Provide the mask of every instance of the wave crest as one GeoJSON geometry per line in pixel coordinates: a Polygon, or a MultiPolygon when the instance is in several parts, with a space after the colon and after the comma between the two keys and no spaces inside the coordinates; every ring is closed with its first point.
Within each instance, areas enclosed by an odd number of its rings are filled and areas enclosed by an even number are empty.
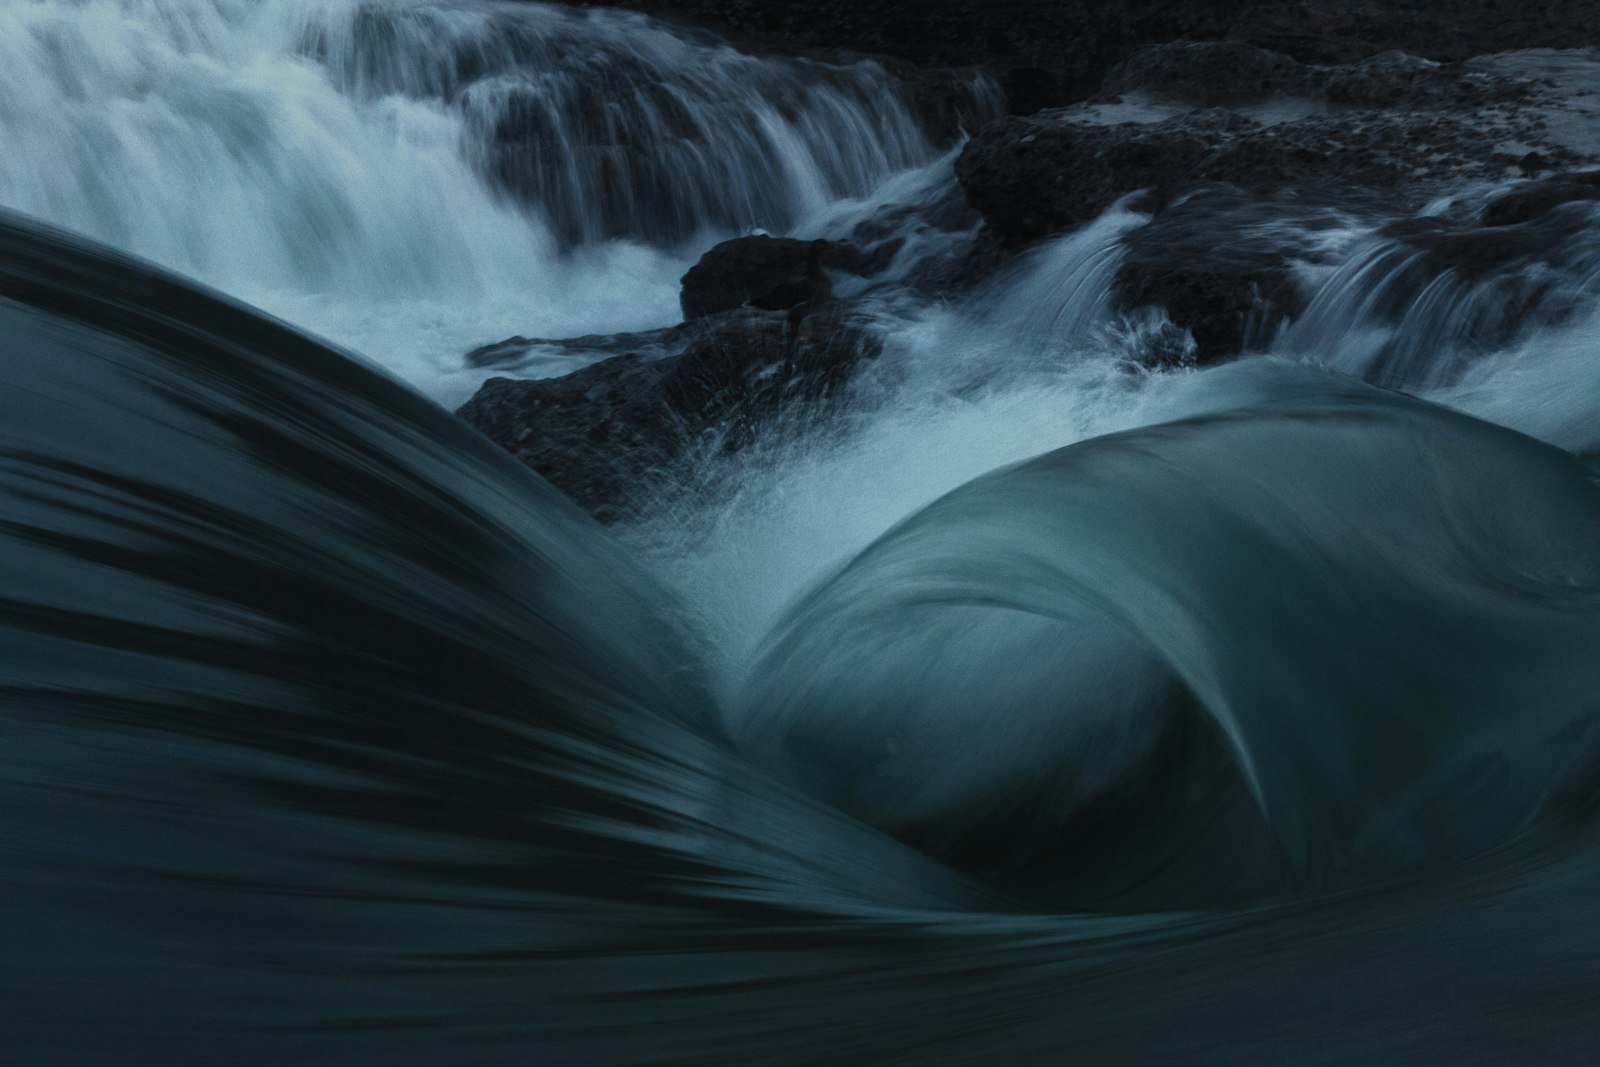
{"type": "MultiPolygon", "coordinates": [[[[1258,403],[1078,444],[968,484],[894,529],[792,610],[750,675],[735,722],[748,745],[800,770],[812,786],[860,817],[960,860],[995,838],[1049,872],[1048,894],[1100,899],[1107,856],[1126,866],[1122,850],[1081,849],[1084,836],[1145,841],[1136,876],[1171,904],[1292,885],[1327,886],[1390,876],[1421,862],[1472,853],[1524,835],[1590,754],[1600,659],[1600,493],[1575,457],[1522,436],[1421,402],[1318,373],[1264,362],[1234,369],[1228,394],[1258,403]],[[1204,727],[1182,726],[1190,698],[1204,713],[1204,727]]],[[[1005,874],[1037,882],[1039,868],[1005,874]]]]}

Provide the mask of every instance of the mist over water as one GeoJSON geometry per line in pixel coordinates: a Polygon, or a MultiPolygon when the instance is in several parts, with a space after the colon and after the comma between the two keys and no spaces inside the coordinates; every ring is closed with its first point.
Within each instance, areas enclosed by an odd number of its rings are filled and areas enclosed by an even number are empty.
{"type": "Polygon", "coordinates": [[[694,471],[690,487],[625,535],[654,557],[714,635],[711,644],[733,683],[759,636],[794,596],[907,516],[978,475],[1101,432],[1137,424],[1153,403],[1145,377],[1123,362],[1137,326],[1116,321],[1108,310],[1110,281],[1120,260],[1116,240],[1146,217],[1117,209],[1084,230],[1041,247],[958,306],[891,302],[882,311],[888,349],[829,416],[800,411],[751,450],[730,457],[712,456],[694,471]]]}
{"type": "Polygon", "coordinates": [[[1117,309],[1122,239],[1150,222],[1129,199],[955,297],[930,298],[906,282],[974,238],[905,214],[891,265],[837,287],[883,337],[883,353],[823,405],[789,405],[737,452],[709,433],[630,526],[603,529],[533,473],[444,412],[483,377],[461,355],[486,340],[626,331],[676,322],[678,277],[716,239],[753,230],[839,237],[893,207],[934,207],[950,192],[952,162],[879,66],[764,58],[624,12],[489,3],[29,0],[0,6],[0,662],[0,983],[10,998],[0,1044],[6,1062],[635,1063],[1350,1062],[1379,1048],[1438,1063],[1592,1059],[1600,954],[1594,800],[1600,757],[1600,375],[1594,206],[1568,205],[1509,241],[1435,216],[1306,221],[1306,314],[1231,365],[1201,369],[1162,313],[1117,309]],[[382,376],[300,331],[348,345],[382,376]]]}

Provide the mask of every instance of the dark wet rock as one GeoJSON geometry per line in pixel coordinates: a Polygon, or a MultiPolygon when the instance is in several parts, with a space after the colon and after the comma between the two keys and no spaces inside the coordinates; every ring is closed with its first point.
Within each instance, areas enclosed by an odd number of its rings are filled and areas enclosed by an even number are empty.
{"type": "Polygon", "coordinates": [[[1448,272],[1460,282],[1470,284],[1501,276],[1521,278],[1542,286],[1577,267],[1587,272],[1600,263],[1600,248],[1595,239],[1600,226],[1600,211],[1590,208],[1558,213],[1555,209],[1583,201],[1600,200],[1600,188],[1587,197],[1569,199],[1523,219],[1480,223],[1448,217],[1407,218],[1385,226],[1378,234],[1416,252],[1409,265],[1423,284],[1448,272]]]}
{"type": "Polygon", "coordinates": [[[1473,108],[1520,103],[1534,93],[1535,86],[1525,79],[1473,68],[1461,63],[1443,64],[1399,51],[1390,51],[1344,66],[1317,70],[1313,80],[1320,81],[1323,94],[1331,103],[1362,107],[1391,107],[1408,109],[1473,108]]]}
{"type": "Polygon", "coordinates": [[[1443,63],[1394,49],[1345,65],[1323,66],[1302,63],[1289,56],[1237,40],[1174,42],[1143,47],[1111,71],[1101,89],[1101,97],[1136,93],[1202,107],[1261,102],[1273,97],[1293,97],[1349,107],[1420,109],[1480,107],[1523,101],[1535,90],[1527,79],[1473,68],[1462,63],[1443,63]]]}
{"type": "MultiPolygon", "coordinates": [[[[1405,3],[1335,0],[1127,0],[1121,3],[1092,3],[1087,0],[997,0],[979,5],[966,0],[892,0],[871,4],[840,0],[601,0],[605,4],[636,8],[710,27],[750,50],[842,56],[871,52],[925,67],[979,67],[991,73],[1003,89],[1009,113],[1023,115],[1085,99],[1097,93],[1108,73],[1145,46],[1177,41],[1232,40],[1317,65],[1349,64],[1395,50],[1442,63],[1513,49],[1585,47],[1600,44],[1600,0],[1564,0],[1557,4],[1529,4],[1511,0],[1409,0],[1405,3]]],[[[1374,91],[1355,86],[1356,99],[1366,103],[1374,91]]]]}
{"type": "Polygon", "coordinates": [[[780,317],[752,312],[734,312],[696,338],[670,366],[662,382],[669,405],[691,426],[713,427],[735,421],[746,426],[788,401],[820,399],[848,380],[863,359],[877,357],[882,344],[855,316],[848,305],[836,303],[819,308],[804,320],[801,337],[785,358],[780,317]]]}
{"type": "Polygon", "coordinates": [[[1301,314],[1306,298],[1293,277],[1294,261],[1315,258],[1306,238],[1317,222],[1283,208],[1223,189],[1203,191],[1169,208],[1125,239],[1125,256],[1113,283],[1114,300],[1124,309],[1163,308],[1170,322],[1190,335],[1193,345],[1169,346],[1154,351],[1180,353],[1184,362],[1209,363],[1266,342],[1283,322],[1301,314]]]}
{"type": "Polygon", "coordinates": [[[1259,194],[1291,193],[1327,201],[1367,202],[1398,210],[1416,206],[1454,182],[1499,176],[1511,161],[1497,154],[1498,145],[1511,138],[1538,136],[1527,120],[1487,121],[1484,116],[1368,109],[1308,117],[1266,125],[1222,109],[1194,111],[1158,122],[1105,125],[1090,106],[1080,106],[1002,121],[969,142],[955,169],[970,202],[1002,239],[1018,243],[1070,229],[1097,216],[1118,198],[1141,189],[1152,192],[1147,206],[1157,206],[1188,189],[1219,182],[1259,194]]]}
{"type": "Polygon", "coordinates": [[[607,5],[630,7],[690,20],[728,35],[735,43],[753,50],[879,54],[926,67],[982,67],[998,77],[1012,113],[1024,113],[1085,98],[1094,92],[1109,69],[1146,42],[1221,37],[1249,3],[1245,0],[1133,0],[1112,4],[1078,0],[995,0],[977,5],[967,0],[895,0],[866,4],[851,0],[604,0],[607,5]]]}
{"type": "Polygon", "coordinates": [[[1559,205],[1576,201],[1600,200],[1600,170],[1555,175],[1539,181],[1529,183],[1490,201],[1482,211],[1482,220],[1485,225],[1493,227],[1506,226],[1526,222],[1543,215],[1559,205]]]}
{"type": "Polygon", "coordinates": [[[1543,47],[1572,48],[1600,43],[1600,0],[1564,0],[1557,4],[1527,4],[1512,0],[1409,0],[1405,3],[1335,0],[1272,0],[1248,5],[1234,23],[1229,36],[1315,64],[1345,64],[1397,49],[1439,61],[1454,61],[1507,50],[1543,47]]]}
{"type": "Polygon", "coordinates": [[[904,270],[894,276],[897,283],[928,294],[950,294],[977,281],[987,270],[968,277],[965,272],[983,220],[968,202],[957,183],[953,180],[924,201],[890,205],[856,225],[849,234],[848,243],[864,251],[870,265],[869,276],[888,269],[907,244],[913,246],[904,270]]]}
{"type": "Polygon", "coordinates": [[[1415,104],[1419,85],[1428,86],[1441,80],[1436,76],[1441,67],[1438,62],[1398,51],[1388,51],[1348,65],[1328,68],[1322,86],[1323,95],[1332,102],[1357,106],[1378,107],[1392,105],[1404,100],[1411,105],[1415,104]]]}
{"type": "Polygon", "coordinates": [[[1205,42],[1181,41],[1143,47],[1111,71],[1101,88],[1102,95],[1115,95],[1140,92],[1159,98],[1179,100],[1204,107],[1264,98],[1270,95],[1305,92],[1313,77],[1308,67],[1287,56],[1238,41],[1205,42]]]}
{"type": "Polygon", "coordinates": [[[1005,70],[1000,81],[1006,114],[1027,115],[1068,102],[1070,98],[1058,74],[1046,68],[1035,66],[1016,66],[1005,70]]]}
{"type": "Polygon", "coordinates": [[[881,61],[899,83],[901,98],[931,142],[941,147],[954,145],[963,137],[999,118],[1005,112],[1006,102],[1003,88],[996,82],[992,74],[975,67],[921,67],[908,62],[886,59],[881,61]]]}
{"type": "MultiPolygon", "coordinates": [[[[805,276],[810,242],[796,239],[765,236],[750,236],[722,242],[706,252],[682,279],[680,298],[685,321],[690,321],[745,305],[756,295],[770,290],[787,279],[805,276]]],[[[855,245],[840,244],[824,254],[823,264],[826,268],[864,275],[881,270],[887,257],[871,255],[855,245]]]]}
{"type": "Polygon", "coordinates": [[[957,184],[952,182],[925,202],[892,204],[857,224],[849,234],[847,244],[865,250],[865,255],[874,259],[878,254],[873,248],[916,227],[947,233],[969,230],[981,223],[981,218],[973,209],[957,184]]]}
{"type": "Polygon", "coordinates": [[[541,356],[562,355],[592,363],[596,354],[615,355],[631,354],[656,359],[675,354],[683,349],[688,331],[683,325],[664,329],[607,335],[589,335],[573,338],[552,339],[517,336],[476,348],[466,353],[464,359],[468,366],[515,368],[529,363],[541,356]]]}
{"type": "Polygon", "coordinates": [[[1533,176],[1551,168],[1551,161],[1545,154],[1533,149],[1520,157],[1517,162],[1518,169],[1526,176],[1533,176]]]}
{"type": "MultiPolygon", "coordinates": [[[[769,418],[788,405],[818,401],[848,380],[860,364],[880,352],[880,342],[844,304],[834,304],[807,318],[805,334],[786,359],[783,316],[746,309],[727,311],[667,330],[625,336],[634,348],[562,377],[536,380],[490,378],[457,414],[539,473],[605,523],[628,518],[684,458],[702,448],[736,449],[750,442],[769,418]]],[[[478,351],[495,353],[504,364],[532,343],[514,339],[478,351]]],[[[617,348],[616,339],[601,339],[600,352],[617,348]]]]}
{"type": "Polygon", "coordinates": [[[1398,327],[1382,345],[1364,374],[1377,383],[1401,386],[1427,380],[1441,383],[1455,380],[1479,354],[1510,346],[1532,328],[1546,328],[1592,312],[1600,283],[1600,204],[1569,201],[1527,221],[1488,227],[1471,215],[1435,215],[1401,220],[1388,224],[1340,270],[1361,281],[1363,314],[1373,320],[1398,327]]]}
{"type": "MultiPolygon", "coordinates": [[[[1223,208],[1208,222],[1192,223],[1192,207],[1172,209],[1223,187],[1289,218],[1320,207],[1375,218],[1415,212],[1474,183],[1595,163],[1561,126],[1576,128],[1585,116],[1577,110],[1553,124],[1567,90],[1530,76],[1537,63],[1442,62],[1389,49],[1341,65],[1319,66],[1240,40],[1221,42],[1174,42],[1142,48],[1114,70],[1096,100],[997,123],[970,140],[956,163],[957,179],[987,228],[973,251],[1003,252],[1078,227],[1130,194],[1129,206],[1155,215],[1155,222],[1124,240],[1128,253],[1114,284],[1116,301],[1126,311],[1160,307],[1193,339],[1192,357],[1203,362],[1237,352],[1304,310],[1291,268],[1302,252],[1280,248],[1260,219],[1227,223],[1239,212],[1223,208]]],[[[1523,221],[1572,200],[1600,199],[1600,176],[1557,174],[1493,201],[1484,221],[1523,221]]]]}
{"type": "Polygon", "coordinates": [[[565,377],[533,381],[491,377],[458,412],[463,419],[539,473],[602,521],[614,521],[630,492],[648,472],[663,469],[682,447],[671,413],[660,401],[661,364],[630,353],[608,359],[565,377]]]}
{"type": "Polygon", "coordinates": [[[1157,203],[1191,180],[1200,163],[1231,138],[1258,126],[1250,120],[1223,110],[1200,111],[1157,123],[1106,125],[1080,109],[1065,109],[1003,120],[972,139],[955,162],[956,173],[969,202],[1002,239],[1016,244],[1066,230],[1096,217],[1120,197],[1140,189],[1152,190],[1157,203]]]}
{"type": "Polygon", "coordinates": [[[1471,118],[1445,114],[1364,110],[1286,122],[1249,131],[1225,141],[1195,168],[1191,181],[1224,181],[1255,192],[1295,191],[1308,195],[1354,200],[1375,196],[1388,207],[1402,209],[1438,192],[1444,184],[1499,175],[1506,164],[1494,155],[1500,133],[1471,118]]]}

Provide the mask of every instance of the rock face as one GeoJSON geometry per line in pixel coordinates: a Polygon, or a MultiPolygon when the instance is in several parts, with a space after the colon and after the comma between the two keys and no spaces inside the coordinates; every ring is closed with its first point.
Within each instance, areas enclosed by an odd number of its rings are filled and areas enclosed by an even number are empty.
{"type": "Polygon", "coordinates": [[[1119,197],[1145,188],[1154,196],[1145,206],[1154,206],[1185,185],[1194,183],[1201,163],[1229,139],[1258,127],[1254,122],[1222,110],[1195,112],[1161,122],[1106,124],[1094,110],[1080,107],[1003,120],[972,139],[955,163],[956,174],[969,201],[1002,240],[1020,244],[1069,229],[1097,217],[1119,197]]]}
{"type": "Polygon", "coordinates": [[[1308,68],[1288,56],[1239,41],[1204,42],[1182,41],[1141,47],[1111,71],[1100,88],[1100,96],[1139,92],[1162,98],[1179,100],[1206,107],[1261,99],[1273,94],[1305,92],[1308,87],[1308,68]]]}
{"type": "MultiPolygon", "coordinates": [[[[1241,41],[1169,43],[1141,49],[1110,73],[1106,88],[1120,94],[996,123],[969,141],[955,165],[968,202],[984,217],[990,241],[1013,249],[1087,223],[1123,197],[1153,220],[1124,239],[1125,256],[1114,283],[1115,303],[1126,311],[1160,307],[1194,341],[1183,357],[1205,363],[1269,339],[1277,325],[1300,314],[1306,304],[1293,269],[1296,262],[1317,262],[1315,243],[1304,240],[1309,220],[1320,212],[1380,220],[1453,195],[1472,181],[1502,181],[1512,175],[1572,165],[1584,156],[1549,132],[1585,119],[1581,112],[1547,123],[1566,91],[1526,76],[1513,64],[1436,62],[1392,51],[1338,66],[1315,66],[1241,41]]],[[[1523,222],[1571,200],[1600,199],[1600,172],[1558,173],[1496,199],[1482,213],[1488,224],[1523,222]]]]}
{"type": "Polygon", "coordinates": [[[1160,121],[1107,123],[1105,106],[1078,105],[1023,118],[1008,118],[972,138],[956,162],[956,172],[971,203],[1002,239],[1021,243],[1066,230],[1096,217],[1120,197],[1144,189],[1153,195],[1140,206],[1155,208],[1188,189],[1221,182],[1258,194],[1286,192],[1348,202],[1374,200],[1400,209],[1463,179],[1498,176],[1513,160],[1499,151],[1501,142],[1538,137],[1530,121],[1522,125],[1479,111],[1470,116],[1442,112],[1346,111],[1266,124],[1220,108],[1186,112],[1160,121]]]}
{"type": "MultiPolygon", "coordinates": [[[[810,242],[789,238],[753,236],[724,241],[711,249],[683,276],[680,297],[684,320],[689,321],[743,306],[753,297],[787,278],[805,276],[810,242]]],[[[824,267],[858,274],[868,274],[882,265],[854,246],[841,244],[824,255],[824,267]]]]}
{"type": "Polygon", "coordinates": [[[1227,139],[1187,177],[1191,183],[1223,181],[1253,192],[1291,192],[1304,196],[1320,196],[1358,204],[1366,200],[1402,211],[1467,179],[1497,176],[1510,161],[1497,153],[1497,145],[1515,132],[1486,126],[1479,121],[1456,115],[1363,110],[1264,126],[1227,139]]]}
{"type": "Polygon", "coordinates": [[[1409,0],[1405,3],[1337,0],[1269,0],[1249,5],[1236,19],[1229,33],[1231,37],[1288,54],[1305,63],[1335,64],[1353,62],[1384,51],[1399,50],[1439,61],[1458,61],[1474,56],[1515,49],[1584,47],[1600,41],[1600,0],[1563,0],[1559,4],[1529,5],[1510,0],[1409,0]]]}
{"type": "Polygon", "coordinates": [[[1287,55],[1238,40],[1184,41],[1142,47],[1110,72],[1098,96],[1132,93],[1204,107],[1261,103],[1275,96],[1289,96],[1305,101],[1323,100],[1332,105],[1413,110],[1506,104],[1526,99],[1532,88],[1526,81],[1457,63],[1443,63],[1400,51],[1388,51],[1339,66],[1306,65],[1287,55]]]}
{"type": "Polygon", "coordinates": [[[664,468],[682,447],[660,395],[662,366],[636,354],[627,354],[605,360],[565,377],[532,381],[491,377],[457,414],[551,482],[602,521],[615,519],[636,483],[649,472],[664,468]]]}
{"type": "MultiPolygon", "coordinates": [[[[493,377],[457,413],[557,486],[604,523],[627,518],[649,495],[653,485],[698,448],[736,449],[749,442],[764,421],[787,405],[815,402],[846,382],[862,360],[877,356],[880,342],[855,320],[848,306],[834,305],[807,318],[807,334],[787,359],[782,316],[745,309],[724,311],[683,326],[615,339],[594,339],[601,350],[625,347],[629,350],[560,378],[529,380],[493,377]]],[[[548,343],[515,339],[478,350],[478,361],[511,364],[530,347],[548,343]]]]}
{"type": "Polygon", "coordinates": [[[1092,3],[1087,0],[996,0],[978,5],[965,0],[887,0],[872,4],[838,0],[598,0],[610,6],[630,7],[700,23],[756,50],[843,50],[883,54],[926,67],[979,66],[991,71],[1004,86],[1011,113],[1024,114],[1085,99],[1100,89],[1106,74],[1142,46],[1167,42],[1228,39],[1280,53],[1303,63],[1347,64],[1397,49],[1430,60],[1447,62],[1510,49],[1583,47],[1600,44],[1600,0],[1570,0],[1542,5],[1506,0],[1409,0],[1405,3],[1332,0],[1127,0],[1121,3],[1092,3]]]}
{"type": "Polygon", "coordinates": [[[1114,299],[1123,309],[1163,308],[1171,322],[1188,331],[1194,345],[1176,349],[1186,361],[1209,363],[1268,340],[1285,320],[1303,312],[1306,299],[1293,279],[1293,262],[1315,258],[1315,251],[1305,245],[1303,227],[1315,221],[1302,218],[1298,227],[1273,226],[1293,209],[1221,188],[1202,191],[1165,211],[1126,238],[1124,259],[1113,282],[1114,299]]]}
{"type": "Polygon", "coordinates": [[[1555,175],[1524,186],[1490,201],[1483,210],[1482,219],[1485,225],[1493,227],[1513,225],[1530,221],[1543,215],[1559,205],[1576,201],[1600,200],[1600,170],[1555,175]]]}
{"type": "Polygon", "coordinates": [[[942,0],[886,0],[870,4],[847,0],[601,0],[609,6],[621,6],[687,19],[730,35],[738,43],[765,50],[843,50],[881,54],[926,67],[981,66],[993,73],[1004,86],[1011,110],[1022,113],[1083,98],[1093,92],[1112,65],[1143,43],[1223,36],[1238,15],[1252,6],[1245,0],[1129,0],[1112,4],[1078,0],[995,0],[980,4],[942,0]]]}

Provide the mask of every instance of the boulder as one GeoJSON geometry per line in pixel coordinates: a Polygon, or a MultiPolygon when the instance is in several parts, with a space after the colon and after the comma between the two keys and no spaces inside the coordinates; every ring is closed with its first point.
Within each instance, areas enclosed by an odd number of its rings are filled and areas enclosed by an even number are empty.
{"type": "MultiPolygon", "coordinates": [[[[810,241],[759,235],[723,241],[708,251],[682,278],[680,300],[686,322],[744,306],[753,296],[768,291],[786,279],[805,276],[810,241]]],[[[841,244],[824,255],[823,264],[830,269],[862,274],[881,268],[881,264],[855,246],[841,244]]]]}
{"type": "Polygon", "coordinates": [[[1353,205],[1371,204],[1390,210],[1408,210],[1468,179],[1497,177],[1508,163],[1496,153],[1502,134],[1473,117],[1434,112],[1404,112],[1373,109],[1314,116],[1244,131],[1226,139],[1187,176],[1192,183],[1223,181],[1256,193],[1285,192],[1353,205]]]}
{"type": "Polygon", "coordinates": [[[1575,201],[1600,200],[1600,171],[1584,171],[1556,175],[1523,185],[1490,201],[1482,211],[1482,220],[1485,225],[1495,227],[1512,225],[1527,222],[1545,214],[1557,206],[1575,201]]]}
{"type": "Polygon", "coordinates": [[[1228,36],[1317,64],[1345,64],[1391,50],[1400,50],[1438,61],[1459,61],[1475,56],[1516,49],[1585,47],[1600,42],[1600,0],[1564,0],[1557,4],[1533,5],[1506,0],[1409,0],[1404,4],[1374,0],[1268,0],[1248,5],[1234,22],[1228,36]]]}
{"type": "Polygon", "coordinates": [[[1005,119],[970,141],[957,161],[956,172],[970,203],[1002,239],[1016,244],[1071,229],[1099,215],[1119,197],[1144,189],[1153,195],[1141,206],[1156,207],[1189,189],[1220,182],[1261,195],[1292,194],[1308,199],[1395,210],[1414,208],[1465,180],[1498,178],[1513,161],[1501,152],[1501,144],[1518,138],[1534,144],[1540,139],[1533,114],[1501,116],[1491,122],[1475,112],[1356,110],[1264,124],[1223,109],[1195,110],[1159,121],[1106,124],[1096,106],[1078,105],[1024,118],[1005,119]]]}
{"type": "Polygon", "coordinates": [[[1246,103],[1261,103],[1273,97],[1293,97],[1351,107],[1418,109],[1480,107],[1524,100],[1534,88],[1528,80],[1459,63],[1443,63],[1395,49],[1345,64],[1329,66],[1305,64],[1288,55],[1238,40],[1173,42],[1142,47],[1111,71],[1101,89],[1101,97],[1136,93],[1202,107],[1246,103]]]}
{"type": "Polygon", "coordinates": [[[1292,213],[1293,206],[1268,203],[1224,189],[1205,190],[1161,212],[1151,223],[1126,237],[1124,259],[1113,282],[1114,300],[1121,309],[1164,308],[1168,319],[1191,336],[1193,345],[1157,347],[1154,362],[1163,362],[1171,353],[1179,353],[1183,362],[1210,363],[1268,341],[1284,320],[1296,317],[1304,310],[1305,296],[1293,278],[1293,262],[1316,256],[1304,239],[1309,226],[1271,226],[1292,213]]]}
{"type": "Polygon", "coordinates": [[[1121,196],[1142,189],[1152,190],[1156,203],[1191,181],[1200,163],[1224,143],[1259,124],[1223,110],[1198,111],[1160,122],[1107,125],[1086,108],[1076,107],[1003,120],[971,139],[955,163],[955,171],[969,202],[1004,242],[1021,243],[1070,229],[1098,216],[1121,196]]]}
{"type": "Polygon", "coordinates": [[[1311,70],[1290,57],[1238,41],[1197,42],[1181,41],[1142,47],[1112,70],[1101,87],[1101,94],[1108,96],[1139,92],[1163,99],[1177,100],[1203,107],[1256,100],[1275,94],[1304,92],[1313,79],[1311,70]]]}
{"type": "Polygon", "coordinates": [[[1142,44],[1188,38],[1220,37],[1253,0],[1123,0],[1117,4],[1084,0],[994,0],[976,5],[968,0],[889,0],[865,5],[857,0],[650,0],[586,0],[691,19],[729,35],[739,46],[758,51],[801,52],[836,61],[872,52],[925,67],[982,67],[998,77],[1011,112],[1024,113],[1081,99],[1093,93],[1110,68],[1142,44]]]}
{"type": "Polygon", "coordinates": [[[630,498],[652,472],[663,470],[681,452],[682,442],[669,410],[661,401],[660,381],[665,367],[635,353],[613,357],[564,377],[531,381],[501,377],[489,378],[456,414],[540,474],[604,523],[623,515],[630,498]]]}
{"type": "MultiPolygon", "coordinates": [[[[862,360],[876,357],[882,346],[844,303],[824,307],[806,320],[806,335],[790,351],[785,344],[783,316],[746,309],[729,310],[662,331],[627,335],[629,350],[559,378],[524,380],[500,377],[488,380],[456,413],[551,482],[602,522],[622,521],[636,513],[675,466],[703,448],[736,449],[748,444],[774,414],[790,405],[817,402],[848,380],[862,360]]],[[[478,351],[493,354],[500,364],[515,363],[514,353],[546,343],[513,339],[478,351]]],[[[596,338],[595,351],[615,351],[616,343],[596,338]]]]}

